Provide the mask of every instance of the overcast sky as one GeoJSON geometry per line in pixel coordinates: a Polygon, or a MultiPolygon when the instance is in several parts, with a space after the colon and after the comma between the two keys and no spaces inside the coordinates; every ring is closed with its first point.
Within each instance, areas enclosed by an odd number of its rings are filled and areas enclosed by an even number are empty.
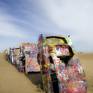
{"type": "Polygon", "coordinates": [[[46,34],[52,34],[61,35],[61,34],[66,36],[66,35],[70,34],[72,39],[74,48],[79,51],[92,52],[93,52],[93,11],[93,0],[0,0],[0,50],[7,48],[16,46],[17,45],[21,42],[36,42],[39,34],[41,33],[46,34]]]}

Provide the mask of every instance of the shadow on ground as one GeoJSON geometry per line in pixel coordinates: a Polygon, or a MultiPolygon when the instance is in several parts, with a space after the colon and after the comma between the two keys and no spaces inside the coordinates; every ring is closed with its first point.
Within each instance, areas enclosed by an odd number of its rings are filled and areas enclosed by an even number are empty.
{"type": "Polygon", "coordinates": [[[27,74],[26,75],[28,79],[29,77],[29,79],[33,84],[37,86],[37,88],[42,89],[42,81],[40,72],[31,72],[27,74]]]}

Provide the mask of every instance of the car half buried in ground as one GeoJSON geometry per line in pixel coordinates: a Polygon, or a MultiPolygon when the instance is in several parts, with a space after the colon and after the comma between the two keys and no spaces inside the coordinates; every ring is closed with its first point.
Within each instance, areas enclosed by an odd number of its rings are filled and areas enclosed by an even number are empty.
{"type": "Polygon", "coordinates": [[[22,53],[24,54],[25,60],[24,64],[25,68],[25,72],[27,73],[34,72],[40,72],[40,66],[37,61],[37,45],[34,43],[25,43],[21,45],[21,48],[23,52],[22,53]]]}
{"type": "Polygon", "coordinates": [[[87,93],[87,85],[85,77],[85,74],[83,69],[80,63],[78,58],[76,57],[75,56],[75,55],[71,47],[68,43],[65,37],[61,36],[44,36],[41,34],[38,40],[38,57],[37,55],[38,62],[40,65],[42,81],[43,89],[45,92],[46,93],[87,93]]]}

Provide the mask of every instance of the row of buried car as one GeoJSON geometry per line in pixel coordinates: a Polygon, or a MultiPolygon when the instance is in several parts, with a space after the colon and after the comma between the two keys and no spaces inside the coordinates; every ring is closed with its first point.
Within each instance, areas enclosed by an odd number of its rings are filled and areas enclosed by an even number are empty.
{"type": "MultiPolygon", "coordinates": [[[[85,75],[83,68],[80,63],[78,57],[75,56],[75,52],[74,54],[72,47],[69,44],[68,40],[63,36],[43,36],[42,33],[39,37],[37,46],[36,44],[23,44],[20,48],[20,49],[18,48],[20,52],[13,56],[17,56],[13,59],[12,60],[11,55],[9,58],[11,59],[11,63],[14,64],[16,64],[19,71],[23,71],[27,73],[30,72],[37,72],[37,71],[41,73],[41,76],[43,89],[45,92],[46,93],[87,93],[87,83],[85,75]]],[[[11,49],[11,51],[15,51],[15,49],[11,49]]],[[[11,52],[10,54],[12,55],[11,52]]]]}
{"type": "Polygon", "coordinates": [[[7,57],[10,63],[16,66],[19,71],[22,72],[28,73],[31,72],[40,72],[40,67],[38,63],[37,62],[37,45],[33,43],[22,43],[19,48],[10,48],[9,50],[8,57],[7,57]]]}

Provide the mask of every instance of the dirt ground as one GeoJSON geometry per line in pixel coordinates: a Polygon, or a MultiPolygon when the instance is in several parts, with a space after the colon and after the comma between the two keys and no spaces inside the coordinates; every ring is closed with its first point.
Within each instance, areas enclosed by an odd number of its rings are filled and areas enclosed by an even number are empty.
{"type": "MultiPolygon", "coordinates": [[[[0,54],[0,93],[41,93],[42,92],[39,87],[35,85],[35,81],[34,84],[28,77],[28,76],[24,74],[17,71],[17,70],[14,66],[10,64],[6,61],[5,60],[2,54],[0,54]]],[[[39,80],[35,80],[36,82],[39,80]]]]}
{"type": "Polygon", "coordinates": [[[83,66],[85,71],[88,84],[88,93],[93,93],[93,53],[89,53],[91,54],[79,54],[80,61],[82,65],[83,66]]]}
{"type": "MultiPolygon", "coordinates": [[[[38,73],[31,73],[28,75],[26,75],[17,71],[17,69],[12,65],[7,62],[2,54],[0,54],[0,93],[42,93],[41,89],[40,88],[40,83],[41,79],[40,78],[40,74],[38,73]]],[[[82,65],[84,67],[88,83],[88,93],[93,93],[93,54],[78,54],[79,57],[82,65]]]]}

